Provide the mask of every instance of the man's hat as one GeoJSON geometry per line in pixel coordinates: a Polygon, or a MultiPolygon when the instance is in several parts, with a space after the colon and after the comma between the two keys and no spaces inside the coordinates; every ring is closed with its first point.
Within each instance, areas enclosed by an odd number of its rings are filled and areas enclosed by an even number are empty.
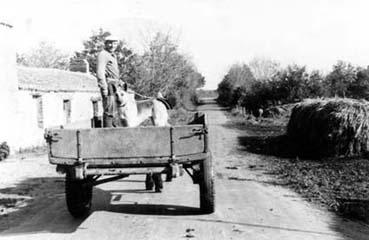
{"type": "Polygon", "coordinates": [[[119,40],[116,36],[110,35],[111,36],[107,36],[105,39],[105,42],[111,41],[109,42],[119,41],[119,40]]]}

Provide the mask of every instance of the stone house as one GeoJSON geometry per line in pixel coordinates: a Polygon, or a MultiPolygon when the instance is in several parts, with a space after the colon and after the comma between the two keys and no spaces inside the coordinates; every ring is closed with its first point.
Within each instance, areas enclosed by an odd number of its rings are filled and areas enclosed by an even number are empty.
{"type": "Polygon", "coordinates": [[[12,44],[12,29],[8,27],[0,26],[0,34],[2,37],[0,40],[0,109],[2,113],[0,120],[0,142],[7,141],[10,147],[13,152],[21,149],[44,145],[45,141],[43,137],[45,128],[48,128],[62,125],[66,128],[71,127],[90,127],[90,120],[93,115],[92,100],[97,99],[100,95],[97,85],[96,78],[87,73],[83,73],[50,69],[19,67],[16,66],[15,50],[12,44]]]}

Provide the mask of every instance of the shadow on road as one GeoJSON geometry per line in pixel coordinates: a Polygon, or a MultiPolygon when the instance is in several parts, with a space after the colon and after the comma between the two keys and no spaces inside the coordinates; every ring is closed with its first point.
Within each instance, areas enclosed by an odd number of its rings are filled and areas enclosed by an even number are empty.
{"type": "Polygon", "coordinates": [[[121,202],[121,193],[136,193],[157,194],[161,194],[141,189],[114,190],[105,191],[99,188],[94,188],[93,207],[92,211],[109,211],[119,213],[133,214],[144,215],[161,215],[176,216],[180,215],[184,216],[191,215],[200,215],[202,214],[199,208],[192,207],[179,205],[157,204],[140,204],[136,202],[126,203],[128,202],[121,202]]]}
{"type": "Polygon", "coordinates": [[[342,217],[336,216],[335,216],[330,224],[330,228],[334,231],[340,233],[343,237],[343,239],[352,240],[350,239],[361,240],[367,240],[369,235],[369,229],[368,225],[361,222],[353,221],[342,217]]]}
{"type": "MultiPolygon", "coordinates": [[[[85,219],[75,219],[68,212],[65,201],[64,184],[64,177],[53,177],[49,178],[28,178],[11,187],[0,189],[0,235],[12,235],[16,234],[45,232],[56,233],[71,233],[75,232],[85,219]]],[[[153,204],[142,204],[121,202],[116,198],[122,193],[135,193],[158,194],[154,192],[149,192],[143,189],[103,190],[99,188],[94,188],[91,213],[95,211],[108,211],[118,213],[149,215],[165,215],[170,216],[187,215],[198,215],[202,214],[199,208],[177,205],[153,204]]],[[[126,182],[142,182],[138,180],[123,180],[126,182]]]]}
{"type": "Polygon", "coordinates": [[[110,206],[110,210],[114,212],[126,213],[130,214],[149,215],[163,215],[174,216],[183,215],[181,216],[188,215],[200,215],[202,214],[199,208],[195,208],[191,207],[174,205],[164,205],[158,204],[160,205],[148,204],[121,204],[119,205],[114,205],[110,206]]]}
{"type": "Polygon", "coordinates": [[[48,232],[59,233],[70,233],[76,230],[83,220],[74,219],[68,212],[65,205],[64,188],[64,177],[51,177],[49,178],[29,178],[22,181],[11,187],[0,189],[0,230],[1,235],[10,235],[22,233],[48,232]]]}

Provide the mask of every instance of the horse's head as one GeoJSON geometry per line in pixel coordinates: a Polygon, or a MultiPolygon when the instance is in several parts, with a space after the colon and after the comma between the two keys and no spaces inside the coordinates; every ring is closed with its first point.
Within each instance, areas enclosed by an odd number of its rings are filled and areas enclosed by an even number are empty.
{"type": "Polygon", "coordinates": [[[124,107],[126,106],[128,102],[132,101],[132,98],[134,99],[134,96],[132,97],[132,93],[128,92],[128,87],[126,83],[121,83],[114,85],[113,88],[116,98],[116,100],[118,107],[124,107]]]}
{"type": "Polygon", "coordinates": [[[131,126],[132,123],[127,121],[131,121],[132,117],[137,115],[137,108],[135,100],[135,94],[133,91],[129,90],[127,84],[125,83],[114,84],[113,89],[115,97],[115,102],[117,110],[117,113],[120,119],[122,126],[131,126]]]}

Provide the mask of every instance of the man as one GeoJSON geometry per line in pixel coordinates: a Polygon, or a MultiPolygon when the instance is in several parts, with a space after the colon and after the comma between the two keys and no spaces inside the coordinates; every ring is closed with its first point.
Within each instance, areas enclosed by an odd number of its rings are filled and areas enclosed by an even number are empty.
{"type": "MultiPolygon", "coordinates": [[[[119,83],[119,71],[118,66],[117,59],[114,53],[118,45],[118,39],[113,36],[108,36],[105,40],[104,45],[104,49],[99,54],[97,60],[97,77],[98,85],[100,89],[102,97],[103,111],[103,127],[113,127],[114,115],[115,108],[114,107],[115,96],[113,90],[113,85],[119,83]]],[[[163,187],[161,175],[162,174],[157,173],[153,174],[146,174],[146,188],[151,190],[154,187],[151,185],[155,185],[155,191],[160,192],[163,187]]]]}
{"type": "Polygon", "coordinates": [[[119,72],[117,60],[115,53],[115,51],[118,45],[118,39],[113,36],[108,36],[105,40],[104,45],[104,49],[99,54],[97,60],[97,77],[98,85],[100,89],[102,97],[103,111],[103,127],[113,127],[114,105],[115,98],[112,86],[113,84],[117,84],[119,81],[119,72]]]}

